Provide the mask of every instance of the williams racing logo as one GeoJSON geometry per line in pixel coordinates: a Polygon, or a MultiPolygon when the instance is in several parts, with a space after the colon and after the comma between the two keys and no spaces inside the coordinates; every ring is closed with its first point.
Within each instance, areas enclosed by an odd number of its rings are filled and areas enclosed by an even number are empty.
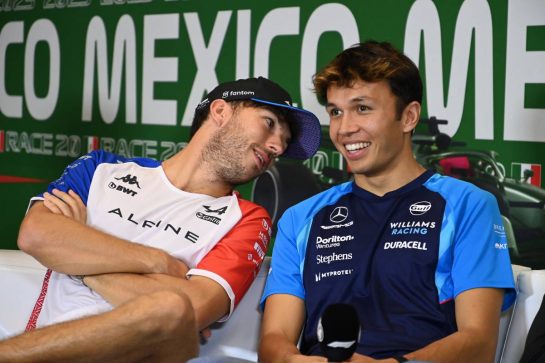
{"type": "Polygon", "coordinates": [[[135,185],[138,189],[142,189],[141,188],[136,176],[132,176],[130,173],[122,177],[114,177],[115,181],[120,181],[121,183],[110,182],[107,186],[111,189],[122,192],[132,197],[138,194],[138,192],[120,183],[131,185],[129,186],[135,185]]]}
{"type": "Polygon", "coordinates": [[[196,215],[197,218],[213,223],[217,225],[221,222],[221,218],[211,215],[212,214],[218,215],[222,215],[226,212],[227,208],[227,206],[222,207],[217,209],[213,209],[209,206],[203,205],[204,210],[205,209],[206,214],[201,212],[197,212],[196,215]]]}

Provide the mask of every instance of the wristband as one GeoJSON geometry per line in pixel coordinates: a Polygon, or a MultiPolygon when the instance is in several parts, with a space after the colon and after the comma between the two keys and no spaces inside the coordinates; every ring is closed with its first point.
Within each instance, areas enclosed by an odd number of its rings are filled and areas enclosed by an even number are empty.
{"type": "Polygon", "coordinates": [[[400,363],[404,362],[408,362],[409,360],[403,356],[392,356],[394,357],[390,357],[392,358],[398,362],[400,363]]]}

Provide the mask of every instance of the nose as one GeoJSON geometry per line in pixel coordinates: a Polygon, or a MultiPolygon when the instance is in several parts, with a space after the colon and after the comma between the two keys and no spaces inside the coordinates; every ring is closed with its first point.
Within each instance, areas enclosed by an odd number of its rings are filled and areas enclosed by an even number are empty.
{"type": "Polygon", "coordinates": [[[287,146],[287,142],[286,137],[283,133],[279,132],[275,133],[269,137],[267,144],[267,148],[275,155],[273,156],[278,156],[282,154],[286,150],[287,146]]]}
{"type": "Polygon", "coordinates": [[[350,117],[347,113],[346,113],[342,115],[342,117],[337,121],[338,123],[338,134],[347,135],[348,135],[357,131],[357,124],[353,122],[350,121],[352,121],[350,117]]]}

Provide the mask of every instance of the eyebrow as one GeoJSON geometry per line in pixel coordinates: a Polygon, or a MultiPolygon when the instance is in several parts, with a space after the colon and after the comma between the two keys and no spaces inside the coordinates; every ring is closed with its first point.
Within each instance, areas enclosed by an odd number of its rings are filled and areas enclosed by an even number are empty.
{"type": "MultiPolygon", "coordinates": [[[[373,100],[369,97],[363,96],[358,96],[349,100],[348,102],[353,104],[354,103],[360,102],[363,101],[369,101],[373,100]]],[[[325,107],[327,108],[332,107],[336,107],[336,104],[334,103],[328,102],[325,107]]]]}

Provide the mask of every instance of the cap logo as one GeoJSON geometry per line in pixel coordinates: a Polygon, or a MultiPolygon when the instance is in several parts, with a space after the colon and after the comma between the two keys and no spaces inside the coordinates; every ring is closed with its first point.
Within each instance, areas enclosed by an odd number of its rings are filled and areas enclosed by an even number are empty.
{"type": "Polygon", "coordinates": [[[222,98],[227,98],[229,95],[229,91],[224,91],[222,95],[222,98]]]}

